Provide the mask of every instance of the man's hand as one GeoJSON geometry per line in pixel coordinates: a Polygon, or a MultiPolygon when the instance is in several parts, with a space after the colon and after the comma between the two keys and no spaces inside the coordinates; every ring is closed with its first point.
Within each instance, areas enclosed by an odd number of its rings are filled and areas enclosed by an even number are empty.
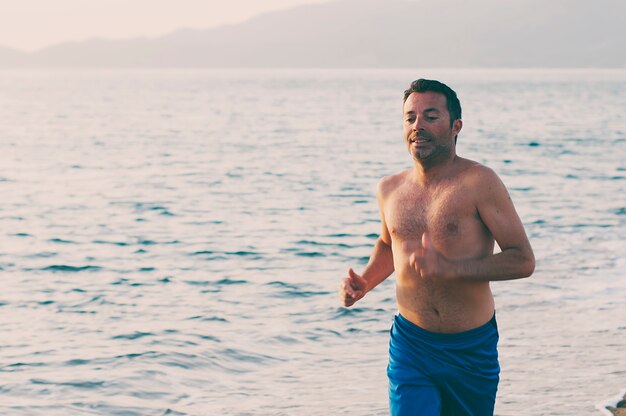
{"type": "Polygon", "coordinates": [[[423,279],[448,279],[452,278],[452,266],[451,262],[438,252],[433,246],[431,241],[425,232],[422,235],[422,247],[419,248],[412,253],[409,258],[409,264],[423,279]]]}
{"type": "Polygon", "coordinates": [[[343,279],[340,284],[339,291],[339,297],[342,304],[346,307],[350,307],[364,296],[367,290],[367,281],[361,276],[355,273],[351,267],[348,271],[348,277],[343,279]]]}

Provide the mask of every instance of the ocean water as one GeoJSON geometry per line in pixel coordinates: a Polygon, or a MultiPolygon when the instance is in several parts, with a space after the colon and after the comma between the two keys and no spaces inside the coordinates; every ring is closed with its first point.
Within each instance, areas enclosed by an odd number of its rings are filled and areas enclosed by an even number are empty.
{"type": "Polygon", "coordinates": [[[417,77],[439,78],[457,90],[463,107],[464,127],[459,137],[458,154],[491,166],[507,185],[535,250],[537,265],[533,278],[492,284],[500,327],[501,380],[496,415],[601,415],[601,405],[626,388],[626,70],[296,70],[100,70],[3,71],[0,80],[0,277],[0,415],[387,415],[386,374],[388,331],[396,309],[393,275],[350,310],[339,306],[336,289],[349,266],[362,271],[379,231],[374,189],[379,178],[410,166],[401,134],[401,92],[417,77]]]}

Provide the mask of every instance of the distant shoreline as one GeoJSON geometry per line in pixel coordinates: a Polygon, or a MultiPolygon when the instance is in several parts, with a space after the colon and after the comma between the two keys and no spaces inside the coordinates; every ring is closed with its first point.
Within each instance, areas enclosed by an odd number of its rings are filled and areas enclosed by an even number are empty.
{"type": "Polygon", "coordinates": [[[489,72],[534,73],[538,72],[551,73],[573,73],[600,72],[620,74],[626,73],[626,66],[622,67],[541,67],[537,66],[527,67],[493,67],[489,66],[479,67],[474,66],[468,67],[399,67],[335,66],[318,66],[208,66],[184,66],[116,65],[112,64],[92,65],[0,65],[0,71],[53,71],[76,70],[109,70],[113,71],[124,70],[153,70],[157,71],[166,70],[197,71],[209,70],[214,71],[367,71],[371,72],[392,71],[411,71],[421,73],[427,71],[460,72],[458,71],[481,73],[489,72]]]}

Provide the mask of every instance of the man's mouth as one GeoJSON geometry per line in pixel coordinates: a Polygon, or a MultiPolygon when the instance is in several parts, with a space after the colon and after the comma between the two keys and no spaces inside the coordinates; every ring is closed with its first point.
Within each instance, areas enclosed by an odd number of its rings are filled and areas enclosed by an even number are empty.
{"type": "Polygon", "coordinates": [[[416,137],[411,137],[410,139],[410,143],[425,143],[429,141],[431,141],[427,138],[418,136],[416,137]]]}

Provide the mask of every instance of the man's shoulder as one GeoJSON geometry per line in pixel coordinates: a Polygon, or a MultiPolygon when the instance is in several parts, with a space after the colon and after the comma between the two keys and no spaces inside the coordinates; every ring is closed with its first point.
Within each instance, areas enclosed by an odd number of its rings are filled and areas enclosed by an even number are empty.
{"type": "Polygon", "coordinates": [[[498,176],[493,169],[476,161],[460,158],[459,163],[458,175],[471,183],[481,183],[485,181],[499,180],[498,176]]]}
{"type": "Polygon", "coordinates": [[[478,201],[495,196],[493,195],[507,194],[506,188],[501,179],[493,169],[487,166],[477,162],[469,160],[465,160],[463,168],[459,170],[459,181],[463,189],[467,191],[471,191],[478,201]]]}
{"type": "Polygon", "coordinates": [[[405,180],[411,169],[408,169],[403,171],[381,178],[377,186],[377,193],[383,197],[390,194],[402,184],[405,180]]]}

